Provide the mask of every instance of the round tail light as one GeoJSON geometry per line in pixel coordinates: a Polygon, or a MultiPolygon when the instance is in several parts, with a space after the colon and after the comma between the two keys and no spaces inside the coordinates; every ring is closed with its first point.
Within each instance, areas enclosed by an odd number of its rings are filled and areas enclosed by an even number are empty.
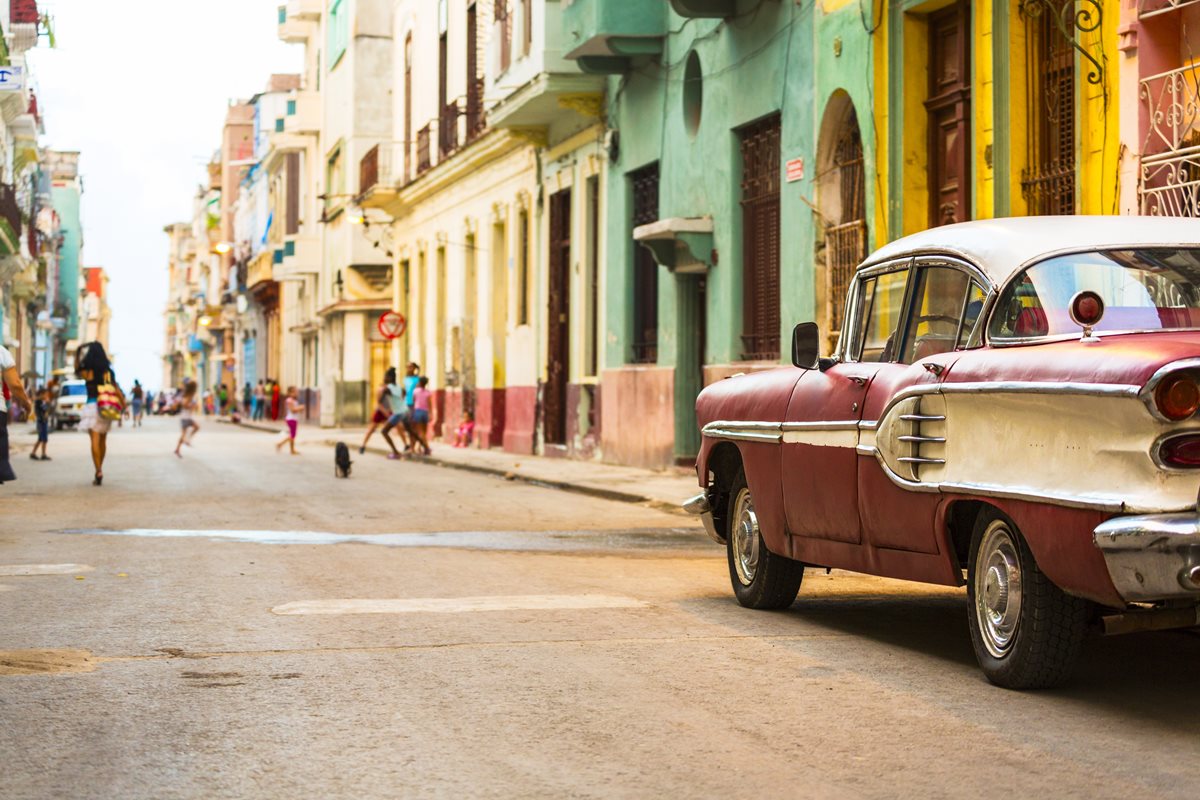
{"type": "Polygon", "coordinates": [[[1069,304],[1069,315],[1076,324],[1086,329],[1090,329],[1100,322],[1104,314],[1105,306],[1101,296],[1093,291],[1084,290],[1074,295],[1069,304]]]}
{"type": "Polygon", "coordinates": [[[1157,408],[1164,417],[1172,421],[1180,421],[1193,415],[1200,406],[1200,387],[1193,376],[1186,374],[1170,375],[1162,381],[1155,391],[1155,400],[1157,408]]]}

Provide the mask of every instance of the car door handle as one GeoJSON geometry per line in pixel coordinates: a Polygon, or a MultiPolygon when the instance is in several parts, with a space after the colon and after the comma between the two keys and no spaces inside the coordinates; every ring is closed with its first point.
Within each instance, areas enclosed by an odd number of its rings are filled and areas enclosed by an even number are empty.
{"type": "Polygon", "coordinates": [[[924,362],[922,365],[926,370],[936,376],[940,377],[945,370],[945,366],[941,364],[930,362],[924,362]]]}
{"type": "Polygon", "coordinates": [[[860,387],[864,386],[867,381],[867,378],[863,376],[853,375],[847,375],[846,378],[851,381],[853,381],[856,385],[860,387]]]}

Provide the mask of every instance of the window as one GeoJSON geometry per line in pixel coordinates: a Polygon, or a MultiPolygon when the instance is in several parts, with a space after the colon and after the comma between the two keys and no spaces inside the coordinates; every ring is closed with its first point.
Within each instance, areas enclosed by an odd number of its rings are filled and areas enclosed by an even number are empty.
{"type": "Polygon", "coordinates": [[[952,266],[936,264],[873,275],[861,280],[857,301],[856,325],[858,334],[848,353],[851,360],[876,363],[887,362],[910,364],[925,358],[978,344],[982,311],[986,297],[986,291],[965,272],[952,266]],[[910,273],[913,277],[911,293],[907,292],[910,273]]]}
{"type": "Polygon", "coordinates": [[[327,28],[327,46],[329,70],[332,71],[337,65],[348,47],[349,33],[349,0],[332,0],[329,6],[327,28]]]}
{"type": "Polygon", "coordinates": [[[494,15],[495,33],[498,43],[499,73],[507,70],[511,63],[512,53],[512,21],[509,6],[509,0],[494,0],[494,15]]]}
{"type": "Polygon", "coordinates": [[[742,165],[742,191],[743,235],[742,250],[743,272],[743,359],[755,361],[778,361],[780,354],[780,229],[781,225],[780,196],[780,116],[777,114],[739,130],[742,165]]]}
{"type": "Polygon", "coordinates": [[[328,158],[326,172],[326,196],[325,200],[326,218],[331,218],[336,212],[340,211],[343,200],[346,193],[344,168],[342,147],[339,145],[328,158]]]}
{"type": "Polygon", "coordinates": [[[412,77],[413,43],[412,34],[410,31],[405,38],[404,53],[404,90],[403,113],[404,179],[405,185],[411,180],[412,172],[411,164],[412,160],[412,77]]]}
{"type": "Polygon", "coordinates": [[[1185,329],[1200,329],[1200,249],[1148,248],[1144,249],[1081,253],[1056,257],[1030,267],[1008,284],[1001,294],[992,317],[989,333],[993,341],[1016,340],[1059,335],[1078,335],[1082,329],[1071,320],[1068,308],[1071,300],[1080,291],[1092,291],[1098,293],[1106,306],[1103,317],[1095,327],[1097,331],[1185,329]]]}
{"type": "Polygon", "coordinates": [[[529,324],[529,216],[527,209],[522,209],[518,216],[518,261],[517,268],[518,272],[517,325],[523,325],[529,324]]]}
{"type": "Polygon", "coordinates": [[[1058,215],[1075,213],[1076,144],[1075,139],[1075,55],[1071,39],[1063,34],[1056,20],[1069,19],[1076,12],[1074,0],[1046,0],[1047,7],[1036,15],[1022,9],[1025,22],[1025,58],[1028,134],[1027,168],[1023,170],[1021,186],[1031,215],[1058,215]]]}
{"type": "Polygon", "coordinates": [[[532,0],[521,0],[522,18],[522,52],[525,57],[529,56],[532,50],[533,36],[533,4],[532,0]]]}
{"type": "Polygon", "coordinates": [[[966,273],[951,267],[936,266],[920,268],[916,274],[912,317],[908,325],[899,362],[909,364],[932,355],[953,351],[957,345],[960,326],[964,313],[969,279],[966,273]]]}
{"type": "Polygon", "coordinates": [[[859,362],[885,362],[893,360],[896,346],[895,339],[901,320],[908,273],[906,269],[865,278],[862,283],[859,301],[859,335],[854,352],[859,362]]]}
{"type": "MultiPolygon", "coordinates": [[[[650,250],[635,243],[632,278],[633,309],[632,320],[632,363],[655,363],[657,359],[658,306],[658,288],[659,268],[650,250]]],[[[659,217],[659,164],[654,163],[629,174],[632,196],[632,208],[631,229],[657,221],[659,217]]]]}

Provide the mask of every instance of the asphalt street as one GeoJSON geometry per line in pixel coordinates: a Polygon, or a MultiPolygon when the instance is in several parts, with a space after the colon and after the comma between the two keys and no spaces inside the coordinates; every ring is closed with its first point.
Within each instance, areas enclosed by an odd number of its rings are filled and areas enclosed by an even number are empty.
{"type": "Polygon", "coordinates": [[[83,434],[53,435],[49,463],[28,460],[29,429],[14,429],[16,482],[0,487],[0,798],[728,797],[1193,797],[1200,749],[1200,637],[1188,631],[1090,640],[1075,682],[1061,691],[1014,693],[987,685],[972,658],[963,591],[810,570],[794,608],[777,614],[744,610],[733,601],[724,554],[685,516],[423,464],[357,456],[350,480],[335,479],[331,448],[307,445],[297,457],[275,453],[270,435],[206,423],[183,459],[174,457],[175,421],[151,420],[143,429],[113,432],[103,487],[93,487],[83,434]]]}

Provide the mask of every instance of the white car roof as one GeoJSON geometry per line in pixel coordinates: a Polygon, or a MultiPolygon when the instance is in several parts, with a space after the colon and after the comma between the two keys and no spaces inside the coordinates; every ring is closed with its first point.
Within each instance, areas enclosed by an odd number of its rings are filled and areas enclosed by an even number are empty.
{"type": "Polygon", "coordinates": [[[872,253],[860,269],[895,259],[926,254],[956,255],[974,264],[997,285],[1003,284],[1012,274],[1029,263],[1059,252],[1155,245],[1200,247],[1200,219],[1178,217],[1118,216],[1079,216],[1012,217],[973,221],[934,228],[893,241],[872,253]]]}

